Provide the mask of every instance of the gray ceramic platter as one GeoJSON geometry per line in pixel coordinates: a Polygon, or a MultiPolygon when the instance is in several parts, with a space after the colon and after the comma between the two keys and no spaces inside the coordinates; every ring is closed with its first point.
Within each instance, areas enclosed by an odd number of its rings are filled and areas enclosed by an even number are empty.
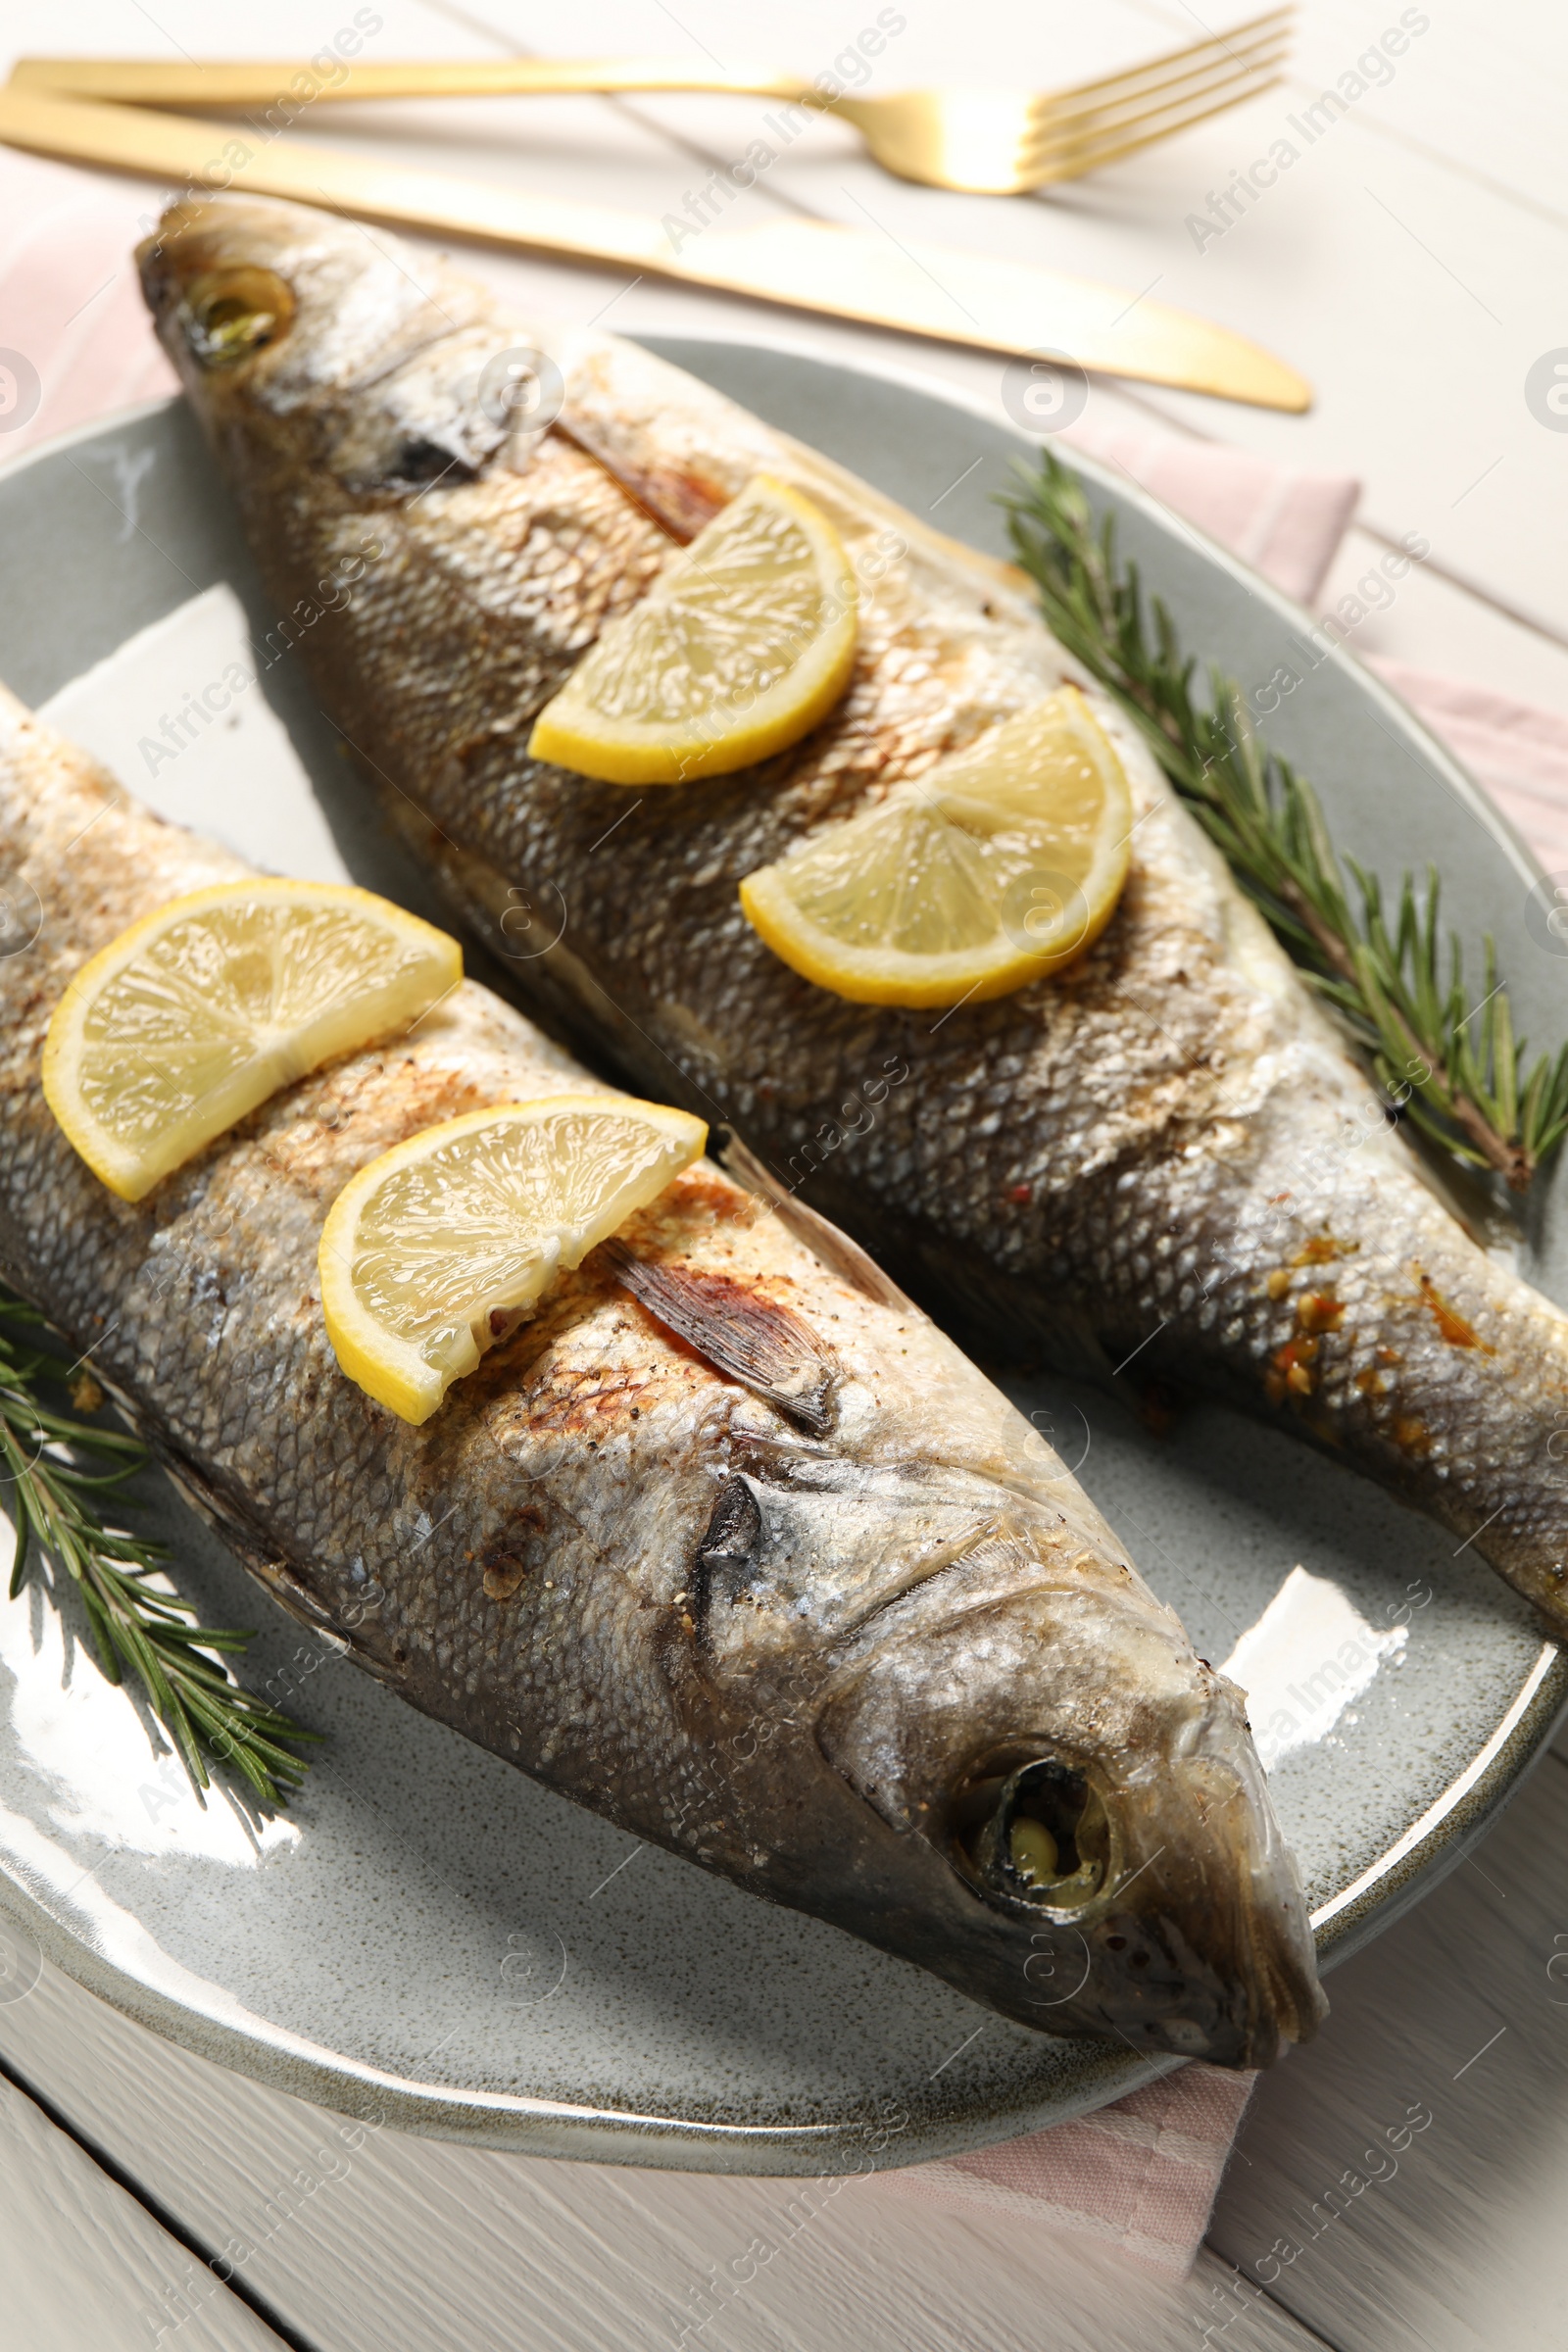
{"type": "MultiPolygon", "coordinates": [[[[333,2108],[500,2147],[712,2170],[816,2174],[959,2152],[1103,2103],[1160,2070],[1124,2052],[1005,2024],[913,1969],[645,1848],[421,1717],[302,1638],[160,1482],[147,1500],[207,1621],[259,1626],[246,1673],[328,1739],[287,1817],[256,1817],[220,1792],[203,1813],[128,1695],[100,1679],[71,1609],[32,1590],[0,1608],[0,1880],[14,1963],[0,1992],[24,1990],[30,1941],[99,1994],[182,2045],[333,2108]]],[[[1095,1393],[1041,1381],[1011,1385],[1216,1663],[1275,1604],[1252,1689],[1275,1724],[1274,1797],[1300,1861],[1326,1960],[1371,1936],[1458,1857],[1540,1751],[1568,1689],[1560,1654],[1480,1559],[1338,1467],[1217,1407],[1196,1410],[1158,1441],[1095,1393]]],[[[354,878],[432,913],[421,877],[383,838],[291,661],[279,662],[177,760],[149,757],[159,726],[271,625],[223,494],[181,403],[146,409],[41,450],[0,476],[0,678],[109,760],[132,792],[277,871],[354,878]]],[[[1537,869],[1462,772],[1374,679],[1342,653],[1320,662],[1269,722],[1276,743],[1318,782],[1343,845],[1385,875],[1435,858],[1462,931],[1502,940],[1519,1018],[1532,1036],[1568,1035],[1568,965],[1532,944],[1521,919],[1537,869]]],[[[671,341],[659,348],[962,538],[1005,552],[994,496],[1028,442],[942,391],[755,344],[671,341]]],[[[1180,618],[1185,643],[1255,685],[1299,657],[1305,617],[1237,563],[1130,490],[1086,468],[1091,489],[1180,618]]],[[[1548,1294],[1568,1301],[1561,1176],[1533,1204],[1518,1259],[1548,1294]]]]}

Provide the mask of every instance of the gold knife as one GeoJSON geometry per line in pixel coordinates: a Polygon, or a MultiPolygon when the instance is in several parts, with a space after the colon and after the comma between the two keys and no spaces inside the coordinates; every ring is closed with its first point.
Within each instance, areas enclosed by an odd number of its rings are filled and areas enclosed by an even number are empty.
{"type": "Polygon", "coordinates": [[[326,146],[261,136],[249,125],[60,97],[13,84],[0,89],[0,143],[183,185],[196,195],[225,188],[275,196],[360,217],[662,277],[1020,358],[1065,354],[1088,369],[1292,412],[1306,411],[1313,395],[1304,379],[1270,353],[1222,327],[1135,294],[973,251],[810,220],[779,220],[738,229],[714,225],[675,237],[656,219],[350,155],[326,146]]]}

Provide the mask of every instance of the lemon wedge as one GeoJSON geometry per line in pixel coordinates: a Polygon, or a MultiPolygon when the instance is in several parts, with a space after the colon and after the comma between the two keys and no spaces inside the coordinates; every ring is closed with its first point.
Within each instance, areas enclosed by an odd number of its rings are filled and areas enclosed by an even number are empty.
{"type": "Polygon", "coordinates": [[[678,1110],[612,1094],[561,1095],[478,1110],[422,1132],[370,1162],[344,1187],[327,1217],[318,1254],[326,1330],[344,1373],[405,1421],[420,1424],[434,1412],[452,1382],[476,1368],[482,1352],[510,1332],[560,1270],[571,1268],[701,1154],[708,1135],[704,1122],[678,1110]]]}
{"type": "Polygon", "coordinates": [[[453,939],[385,900],[353,886],[261,878],[212,886],[180,897],[132,925],[92,957],[72,980],[50,1021],[42,1060],[42,1084],[49,1106],[74,1148],[112,1191],[132,1201],[278,1090],[325,1061],[406,1028],[462,980],[461,951],[453,939]]]}
{"type": "Polygon", "coordinates": [[[773,478],[759,474],[670,564],[634,610],[611,620],[562,691],[545,707],[531,733],[530,755],[596,779],[627,785],[670,784],[738,770],[784,749],[815,727],[844,693],[853,667],[857,641],[857,590],[847,556],[830,522],[808,499],[773,478]]]}
{"type": "Polygon", "coordinates": [[[1128,871],[1132,815],[1128,785],[1117,756],[1077,690],[1067,686],[909,783],[896,786],[878,807],[805,841],[780,861],[753,872],[739,886],[744,913],[772,950],[802,976],[849,1001],[917,1007],[949,1006],[1007,994],[1072,960],[1098,937],[1112,913],[1128,871]]]}

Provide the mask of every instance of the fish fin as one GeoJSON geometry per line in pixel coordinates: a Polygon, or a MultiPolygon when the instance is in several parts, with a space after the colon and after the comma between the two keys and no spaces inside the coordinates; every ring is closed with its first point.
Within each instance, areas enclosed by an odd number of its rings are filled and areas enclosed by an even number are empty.
{"type": "Polygon", "coordinates": [[[878,1303],[912,1315],[920,1310],[849,1235],[786,1190],[736,1133],[731,1132],[728,1143],[715,1154],[721,1166],[747,1189],[767,1200],[782,1223],[821,1262],[851,1286],[878,1303]]]}
{"type": "Polygon", "coordinates": [[[670,468],[655,470],[634,464],[626,452],[617,447],[600,423],[571,406],[565,414],[555,418],[553,429],[588,456],[615,480],[630,500],[667,536],[682,546],[690,544],[729,501],[729,494],[716,485],[704,483],[670,468]]]}
{"type": "Polygon", "coordinates": [[[397,1688],[400,1678],[393,1669],[338,1627],[328,1610],[284,1561],[260,1544],[252,1526],[176,1455],[155,1438],[150,1441],[156,1457],[181,1500],[219,1536],[247,1571],[291,1618],[346,1654],[376,1679],[397,1688]]]}
{"type": "Polygon", "coordinates": [[[749,1581],[761,1525],[760,1507],[745,1477],[731,1475],[719,1489],[707,1530],[698,1547],[694,1572],[696,1620],[705,1643],[710,1637],[710,1617],[714,1578],[719,1579],[729,1598],[749,1581]]]}
{"type": "Polygon", "coordinates": [[[609,1271],[648,1311],[722,1372],[761,1396],[814,1436],[826,1434],[836,1417],[835,1394],[841,1374],[834,1352],[818,1335],[791,1309],[728,1278],[675,1262],[648,1260],[614,1240],[602,1244],[598,1255],[609,1271]]]}

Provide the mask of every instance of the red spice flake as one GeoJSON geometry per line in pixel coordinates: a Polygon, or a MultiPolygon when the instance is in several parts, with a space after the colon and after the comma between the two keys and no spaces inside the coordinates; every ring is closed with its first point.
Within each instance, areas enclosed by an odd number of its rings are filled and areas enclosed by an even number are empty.
{"type": "Polygon", "coordinates": [[[1355,1242],[1343,1243],[1329,1233],[1310,1238],[1291,1262],[1298,1267],[1331,1262],[1340,1256],[1353,1254],[1360,1245],[1355,1242]]]}
{"type": "Polygon", "coordinates": [[[1478,1348],[1488,1355],[1496,1351],[1484,1342],[1467,1319],[1441,1295],[1429,1276],[1423,1274],[1420,1279],[1422,1301],[1433,1315],[1442,1337],[1446,1344],[1461,1348],[1478,1348]]]}
{"type": "Polygon", "coordinates": [[[1004,1198],[1012,1204],[1021,1205],[1029,1204],[1032,1200],[1032,1183],[1022,1182],[1008,1187],[1004,1198]]]}
{"type": "Polygon", "coordinates": [[[1345,1307],[1330,1291],[1306,1291],[1298,1298],[1296,1312],[1298,1325],[1304,1332],[1337,1331],[1344,1319],[1345,1307]]]}

